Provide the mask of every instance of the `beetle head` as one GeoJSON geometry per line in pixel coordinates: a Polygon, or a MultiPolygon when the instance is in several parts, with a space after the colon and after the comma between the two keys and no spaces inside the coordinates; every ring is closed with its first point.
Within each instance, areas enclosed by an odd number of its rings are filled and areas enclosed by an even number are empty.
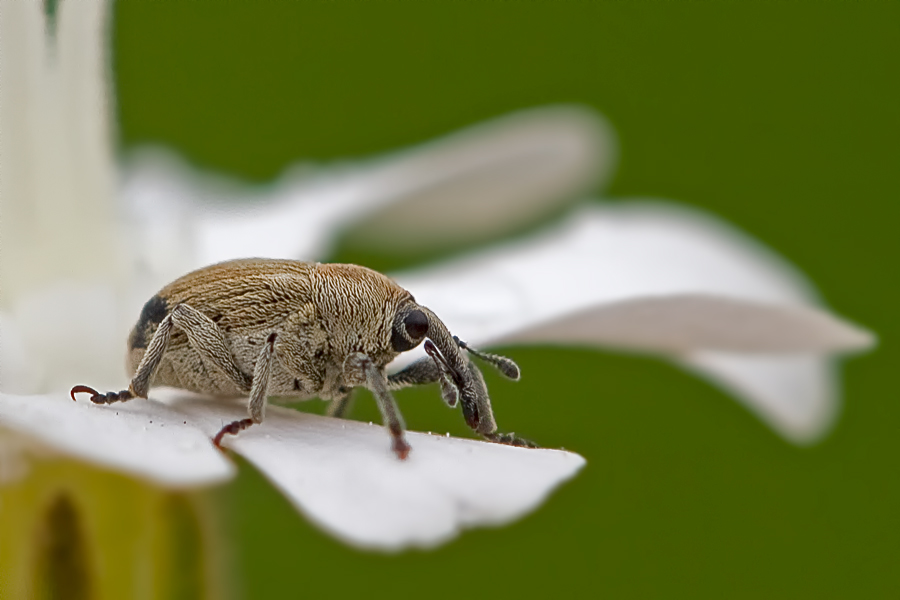
{"type": "Polygon", "coordinates": [[[507,358],[475,351],[450,333],[442,321],[431,311],[423,306],[417,308],[426,315],[428,324],[426,335],[430,340],[426,343],[426,351],[437,364],[442,372],[442,382],[449,379],[449,384],[456,388],[456,394],[447,394],[444,389],[445,400],[450,395],[454,401],[458,398],[467,424],[476,432],[482,435],[488,435],[496,431],[497,427],[492,410],[489,396],[486,385],[480,370],[467,356],[464,349],[497,367],[503,374],[512,379],[519,379],[519,370],[513,361],[507,358]]]}
{"type": "Polygon", "coordinates": [[[451,406],[461,404],[464,417],[468,425],[479,434],[487,435],[496,431],[497,427],[493,414],[487,389],[481,371],[468,357],[466,351],[497,367],[506,377],[515,380],[519,380],[519,367],[508,358],[475,350],[451,334],[444,323],[429,309],[410,301],[400,305],[395,315],[392,326],[391,345],[394,351],[403,352],[413,349],[427,338],[425,350],[439,367],[443,399],[451,406]]]}

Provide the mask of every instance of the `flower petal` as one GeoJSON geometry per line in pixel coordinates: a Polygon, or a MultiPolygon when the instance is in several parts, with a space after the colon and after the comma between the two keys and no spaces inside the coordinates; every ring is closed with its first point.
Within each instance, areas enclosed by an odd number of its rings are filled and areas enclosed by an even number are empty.
{"type": "MultiPolygon", "coordinates": [[[[631,203],[617,206],[589,205],[551,232],[439,267],[401,275],[396,279],[422,303],[435,311],[457,335],[474,345],[496,343],[573,343],[614,346],[665,352],[732,392],[787,439],[806,442],[824,433],[836,413],[838,403],[832,363],[814,353],[865,348],[873,343],[872,335],[815,306],[816,294],[801,274],[765,248],[710,217],[670,206],[631,203]]],[[[399,356],[391,368],[402,366],[422,354],[420,349],[399,356]]]]}
{"type": "Polygon", "coordinates": [[[812,294],[802,276],[772,254],[711,219],[669,207],[638,205],[624,206],[587,206],[554,230],[526,240],[417,273],[400,274],[397,281],[438,314],[458,336],[472,343],[583,343],[676,352],[694,349],[716,349],[748,351],[826,351],[864,347],[873,341],[868,333],[810,305],[812,294]]]}
{"type": "Polygon", "coordinates": [[[106,467],[150,480],[163,486],[180,487],[207,485],[224,481],[235,474],[234,466],[212,444],[209,437],[196,427],[188,417],[159,402],[138,399],[112,406],[97,406],[83,399],[74,403],[65,392],[37,396],[19,396],[0,393],[0,427],[25,434],[60,452],[106,467]]]}
{"type": "Polygon", "coordinates": [[[370,243],[399,250],[412,250],[486,240],[537,220],[587,191],[605,184],[615,166],[617,146],[613,130],[598,113],[578,106],[553,106],[522,111],[481,124],[387,159],[381,169],[374,171],[369,187],[371,193],[392,199],[375,214],[369,216],[353,230],[353,241],[370,243]]]}
{"type": "MultiPolygon", "coordinates": [[[[390,437],[382,426],[317,416],[269,406],[264,424],[250,428],[235,438],[226,438],[225,444],[252,462],[304,513],[320,526],[347,542],[360,547],[396,550],[411,546],[431,547],[456,536],[463,527],[505,524],[536,508],[557,485],[573,476],[586,463],[582,457],[566,451],[516,448],[497,444],[410,432],[407,439],[413,448],[407,460],[399,461],[390,449],[390,437]]],[[[167,400],[193,418],[212,436],[228,421],[246,417],[246,405],[217,403],[214,417],[207,400],[174,395],[167,400]]]]}
{"type": "Polygon", "coordinates": [[[683,362],[686,367],[703,374],[742,401],[746,406],[785,438],[797,444],[806,444],[814,442],[830,429],[839,413],[839,383],[835,360],[812,355],[791,355],[753,356],[716,352],[701,352],[688,355],[683,362]]]}
{"type": "Polygon", "coordinates": [[[419,147],[349,167],[334,167],[313,173],[296,166],[270,186],[250,186],[221,175],[195,172],[174,156],[160,150],[139,152],[127,166],[123,195],[130,208],[136,237],[133,241],[143,263],[163,282],[195,267],[233,258],[256,256],[309,259],[321,258],[329,251],[338,231],[356,223],[362,223],[356,237],[381,244],[419,248],[480,238],[515,228],[544,214],[608,177],[614,161],[615,143],[609,127],[596,113],[575,107],[552,107],[516,113],[463,131],[419,147]]]}
{"type": "Polygon", "coordinates": [[[114,173],[109,126],[110,104],[107,87],[106,22],[109,2],[61,3],[55,37],[48,35],[42,2],[14,2],[4,6],[0,29],[0,131],[0,195],[3,199],[0,217],[0,235],[6,251],[0,254],[0,275],[4,288],[4,301],[15,299],[22,291],[38,288],[61,277],[108,282],[119,275],[121,252],[109,252],[108,247],[122,245],[116,230],[113,189],[114,173]],[[86,232],[103,243],[71,243],[74,235],[86,232]]]}
{"type": "Polygon", "coordinates": [[[40,289],[19,294],[7,313],[0,312],[0,331],[3,335],[0,352],[0,369],[3,374],[0,391],[18,394],[35,394],[69,387],[78,380],[89,381],[94,385],[121,385],[124,373],[123,366],[127,333],[139,311],[133,311],[131,315],[122,315],[122,303],[117,301],[115,290],[109,285],[91,285],[80,282],[60,281],[40,289]]]}
{"type": "Polygon", "coordinates": [[[504,343],[548,343],[601,345],[639,350],[678,353],[700,348],[741,352],[824,352],[862,348],[871,344],[871,335],[825,311],[806,306],[764,303],[704,294],[676,294],[667,296],[638,298],[599,305],[525,328],[500,339],[504,343]]]}

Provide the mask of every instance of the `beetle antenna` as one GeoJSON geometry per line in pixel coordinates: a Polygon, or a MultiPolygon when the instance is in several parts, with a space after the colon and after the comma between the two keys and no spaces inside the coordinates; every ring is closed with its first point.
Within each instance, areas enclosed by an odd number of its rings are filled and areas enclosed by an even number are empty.
{"type": "Polygon", "coordinates": [[[457,406],[459,399],[459,391],[452,379],[452,374],[450,369],[445,360],[436,347],[430,340],[426,340],[424,346],[425,351],[429,355],[436,365],[439,371],[439,379],[442,398],[449,407],[453,408],[457,406]]]}
{"type": "Polygon", "coordinates": [[[456,336],[452,336],[460,348],[464,349],[475,356],[494,366],[506,377],[514,381],[519,381],[521,374],[519,367],[512,359],[499,355],[480,351],[473,348],[456,336]]]}
{"type": "Polygon", "coordinates": [[[497,429],[490,403],[490,399],[482,376],[474,362],[470,361],[443,323],[434,313],[425,307],[419,307],[427,315],[429,323],[428,337],[443,358],[443,362],[447,369],[446,373],[458,391],[458,400],[467,424],[477,433],[484,436],[494,433],[497,429]]]}

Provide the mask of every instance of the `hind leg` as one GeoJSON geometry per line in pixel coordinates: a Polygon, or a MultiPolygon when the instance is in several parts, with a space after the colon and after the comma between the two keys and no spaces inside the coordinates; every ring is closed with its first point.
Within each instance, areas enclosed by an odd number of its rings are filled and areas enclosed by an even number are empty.
{"type": "Polygon", "coordinates": [[[149,391],[151,380],[161,361],[168,345],[173,328],[177,328],[185,332],[192,347],[206,360],[220,370],[242,390],[251,390],[251,381],[238,367],[225,342],[224,336],[218,325],[207,316],[186,304],[178,304],[172,310],[160,323],[139,364],[127,390],[102,394],[87,386],[81,385],[73,387],[70,394],[74,401],[76,393],[90,393],[92,402],[96,404],[109,404],[134,398],[146,398],[149,391]]]}

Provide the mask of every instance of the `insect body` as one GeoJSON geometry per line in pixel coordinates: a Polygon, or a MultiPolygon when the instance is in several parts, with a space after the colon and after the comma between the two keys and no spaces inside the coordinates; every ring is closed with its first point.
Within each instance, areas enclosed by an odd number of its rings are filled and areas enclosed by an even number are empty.
{"type": "Polygon", "coordinates": [[[303,399],[318,397],[332,402],[329,413],[339,417],[345,413],[353,388],[363,386],[372,391],[391,435],[393,451],[404,460],[411,449],[404,438],[404,424],[390,390],[439,381],[445,402],[452,407],[460,403],[468,426],[488,440],[527,447],[534,444],[510,434],[498,434],[484,379],[466,354],[472,354],[496,366],[510,379],[519,378],[519,369],[511,359],[474,350],[450,334],[445,325],[430,310],[417,304],[412,295],[385,276],[361,266],[264,259],[247,259],[221,263],[194,271],[166,286],[146,303],[128,340],[127,365],[133,378],[127,390],[102,394],[87,386],[75,386],[70,393],[89,392],[94,403],[105,404],[146,396],[152,385],[165,385],[221,397],[249,396],[249,417],[226,425],[213,439],[217,446],[225,434],[235,434],[255,423],[263,422],[267,395],[291,396],[303,399]],[[412,349],[424,341],[428,356],[389,376],[383,368],[400,353],[412,349]]]}

